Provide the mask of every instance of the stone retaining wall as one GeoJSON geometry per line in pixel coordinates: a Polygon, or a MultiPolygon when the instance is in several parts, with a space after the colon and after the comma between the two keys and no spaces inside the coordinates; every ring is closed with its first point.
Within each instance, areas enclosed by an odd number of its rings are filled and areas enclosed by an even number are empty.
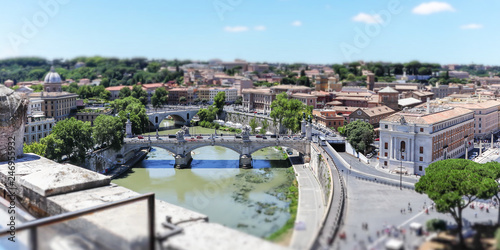
{"type": "Polygon", "coordinates": [[[322,189],[323,196],[323,200],[324,204],[327,204],[329,199],[332,185],[332,182],[329,167],[327,166],[325,157],[329,157],[321,154],[321,151],[315,143],[311,143],[311,153],[310,166],[313,170],[314,174],[318,180],[322,189]]]}

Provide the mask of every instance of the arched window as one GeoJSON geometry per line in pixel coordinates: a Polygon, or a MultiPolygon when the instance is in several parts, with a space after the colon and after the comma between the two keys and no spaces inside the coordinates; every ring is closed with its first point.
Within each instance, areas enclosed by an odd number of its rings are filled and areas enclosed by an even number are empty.
{"type": "Polygon", "coordinates": [[[401,141],[400,148],[400,150],[402,153],[405,152],[406,145],[404,144],[406,144],[405,141],[401,141]]]}

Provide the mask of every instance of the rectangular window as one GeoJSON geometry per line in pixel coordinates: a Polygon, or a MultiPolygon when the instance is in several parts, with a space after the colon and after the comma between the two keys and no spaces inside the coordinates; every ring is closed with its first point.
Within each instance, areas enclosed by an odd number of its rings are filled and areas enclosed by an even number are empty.
{"type": "Polygon", "coordinates": [[[384,166],[387,166],[387,161],[384,161],[384,166]]]}
{"type": "Polygon", "coordinates": [[[423,157],[419,157],[419,161],[423,161],[423,157]]]}
{"type": "Polygon", "coordinates": [[[424,128],[420,128],[420,132],[424,132],[424,128]]]}
{"type": "Polygon", "coordinates": [[[384,144],[384,149],[388,149],[388,143],[386,141],[384,144]]]}
{"type": "Polygon", "coordinates": [[[419,166],[419,171],[423,171],[423,167],[421,166],[419,166]]]}
{"type": "Polygon", "coordinates": [[[385,129],[388,129],[388,125],[385,125],[385,129]]]}
{"type": "Polygon", "coordinates": [[[420,147],[420,154],[423,154],[424,150],[424,148],[422,147],[420,147]]]}

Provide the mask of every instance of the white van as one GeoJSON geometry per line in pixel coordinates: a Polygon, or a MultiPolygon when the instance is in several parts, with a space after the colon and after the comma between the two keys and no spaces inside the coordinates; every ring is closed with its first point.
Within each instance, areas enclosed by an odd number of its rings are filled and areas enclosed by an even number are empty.
{"type": "Polygon", "coordinates": [[[388,250],[404,250],[404,245],[403,241],[395,239],[390,239],[386,242],[385,247],[385,249],[388,250]]]}

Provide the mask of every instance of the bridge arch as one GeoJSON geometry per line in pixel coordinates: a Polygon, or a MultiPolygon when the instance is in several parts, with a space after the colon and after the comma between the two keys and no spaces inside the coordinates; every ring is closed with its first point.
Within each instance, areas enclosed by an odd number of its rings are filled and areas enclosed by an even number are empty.
{"type": "MultiPolygon", "coordinates": [[[[138,150],[145,147],[145,145],[138,144],[138,145],[129,146],[122,148],[124,149],[122,153],[124,155],[126,155],[133,151],[138,150]]],[[[176,154],[176,152],[175,147],[171,147],[170,145],[152,145],[151,147],[164,149],[165,150],[174,155],[176,154]]]]}
{"type": "Polygon", "coordinates": [[[300,147],[301,145],[296,146],[284,145],[260,145],[252,147],[252,148],[249,153],[250,155],[262,149],[270,147],[276,147],[276,146],[280,147],[284,147],[291,148],[299,152],[304,155],[308,154],[307,153],[304,149],[300,147]]]}
{"type": "Polygon", "coordinates": [[[213,146],[218,146],[229,149],[241,155],[242,154],[241,149],[237,147],[232,145],[220,144],[213,144],[208,142],[206,143],[198,144],[186,147],[186,154],[188,151],[191,152],[202,147],[213,146]]]}

